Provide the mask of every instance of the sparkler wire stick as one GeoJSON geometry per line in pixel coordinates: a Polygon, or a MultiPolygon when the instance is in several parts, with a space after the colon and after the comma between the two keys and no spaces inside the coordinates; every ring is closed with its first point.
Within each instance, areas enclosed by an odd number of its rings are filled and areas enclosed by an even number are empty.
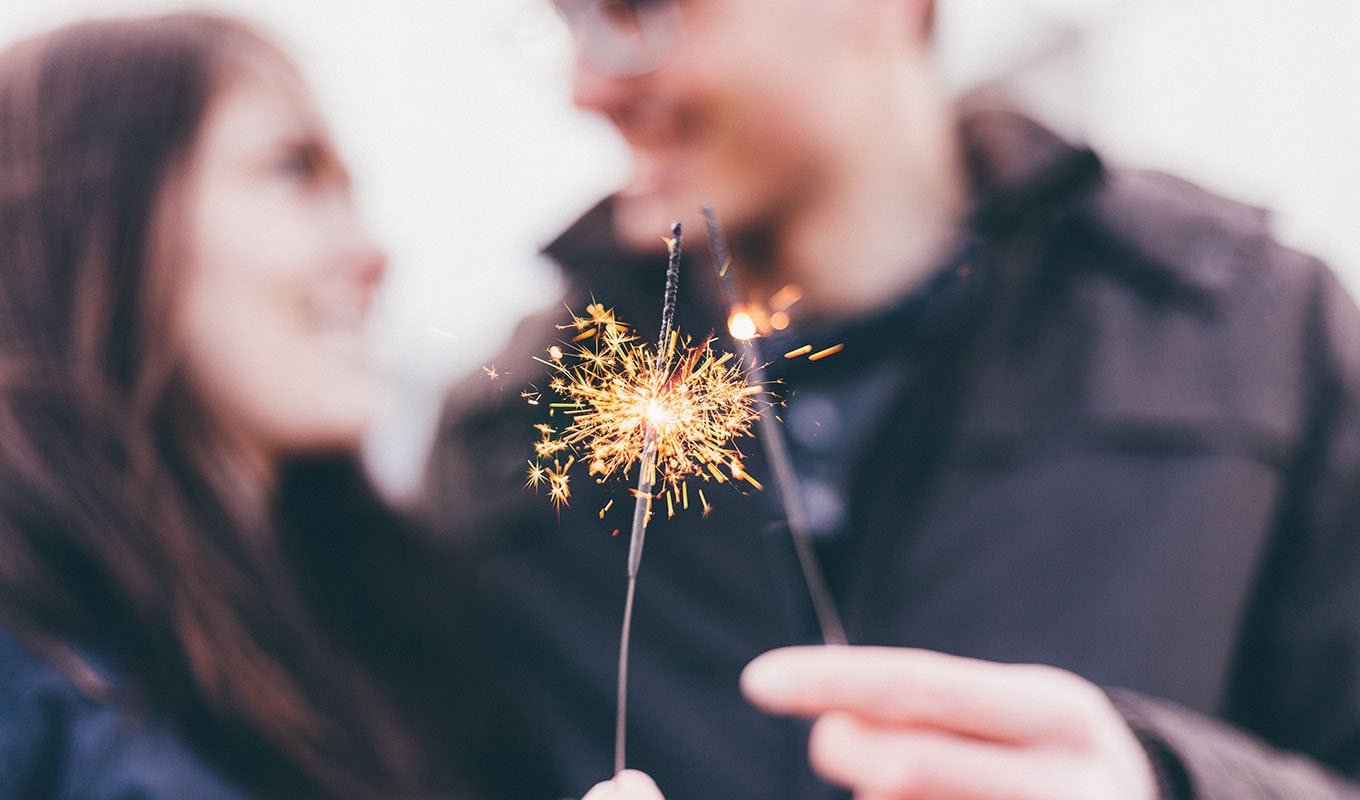
{"type": "MultiPolygon", "coordinates": [[[[824,642],[843,645],[848,643],[843,623],[813,548],[796,476],[781,427],[775,418],[773,408],[764,408],[757,420],[759,438],[775,478],[789,530],[824,642]]],[[[704,204],[702,211],[717,272],[729,309],[734,310],[741,305],[729,269],[729,255],[725,239],[712,208],[704,204]]],[[[743,360],[749,367],[748,378],[754,385],[765,385],[764,362],[758,345],[752,337],[734,336],[743,360]]]]}
{"type": "MultiPolygon", "coordinates": [[[[645,437],[638,481],[629,550],[627,589],[621,633],[618,668],[615,752],[615,774],[621,773],[626,767],[625,753],[628,665],[631,625],[637,576],[639,570],[652,497],[657,446],[656,425],[649,423],[645,437]]],[[[667,240],[668,260],[661,326],[656,355],[656,374],[659,380],[665,377],[664,367],[670,357],[678,283],[682,236],[680,222],[674,222],[671,229],[672,237],[667,240]]]]}

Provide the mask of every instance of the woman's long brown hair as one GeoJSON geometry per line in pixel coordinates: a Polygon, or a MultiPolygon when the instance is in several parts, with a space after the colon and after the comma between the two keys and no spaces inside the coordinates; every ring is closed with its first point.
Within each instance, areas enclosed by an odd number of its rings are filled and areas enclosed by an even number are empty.
{"type": "Polygon", "coordinates": [[[333,632],[344,623],[322,623],[268,514],[254,513],[240,481],[228,471],[202,403],[180,380],[173,326],[174,262],[163,243],[175,209],[166,206],[213,98],[249,54],[269,54],[288,63],[265,39],[237,21],[211,15],[183,14],[164,17],[79,23],[14,46],[0,55],[0,616],[39,650],[63,661],[72,677],[87,675],[70,645],[107,654],[118,665],[120,701],[170,718],[236,779],[272,795],[389,796],[418,783],[421,765],[389,698],[333,632]]]}

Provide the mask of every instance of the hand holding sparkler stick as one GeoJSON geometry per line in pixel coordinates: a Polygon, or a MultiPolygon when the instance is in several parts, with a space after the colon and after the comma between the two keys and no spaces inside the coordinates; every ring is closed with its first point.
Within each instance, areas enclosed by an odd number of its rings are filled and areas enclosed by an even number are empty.
{"type": "MultiPolygon", "coordinates": [[[[847,644],[848,640],[839,614],[812,545],[796,474],[782,432],[772,408],[767,408],[757,419],[760,440],[776,481],[787,523],[825,644],[847,644]]],[[[717,272],[731,316],[739,309],[740,303],[730,271],[730,258],[724,237],[711,206],[705,205],[702,211],[717,272]]],[[[756,385],[765,386],[764,362],[758,345],[751,334],[744,336],[733,333],[750,381],[756,385]]]]}

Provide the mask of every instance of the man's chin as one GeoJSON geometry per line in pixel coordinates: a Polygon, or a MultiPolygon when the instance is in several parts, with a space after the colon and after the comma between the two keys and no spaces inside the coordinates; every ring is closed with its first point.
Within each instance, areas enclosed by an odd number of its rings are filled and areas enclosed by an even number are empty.
{"type": "Polygon", "coordinates": [[[668,236],[672,224],[679,219],[687,228],[700,218],[698,205],[666,196],[651,195],[643,196],[623,192],[615,197],[614,212],[614,229],[620,243],[627,249],[639,252],[662,252],[666,249],[662,238],[668,236]]]}

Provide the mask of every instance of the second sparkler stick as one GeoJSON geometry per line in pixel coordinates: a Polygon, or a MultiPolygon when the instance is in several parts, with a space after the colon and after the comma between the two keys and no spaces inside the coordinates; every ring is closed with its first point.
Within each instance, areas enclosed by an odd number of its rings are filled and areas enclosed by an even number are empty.
{"type": "MultiPolygon", "coordinates": [[[[847,644],[848,640],[839,614],[812,544],[795,473],[783,434],[772,408],[765,408],[757,420],[758,435],[776,482],[786,520],[824,642],[828,644],[847,644]]],[[[724,237],[712,208],[706,205],[702,209],[718,276],[731,314],[741,306],[729,269],[730,258],[724,237]]],[[[750,381],[756,385],[765,386],[764,363],[758,345],[751,336],[734,335],[750,381]]]]}

